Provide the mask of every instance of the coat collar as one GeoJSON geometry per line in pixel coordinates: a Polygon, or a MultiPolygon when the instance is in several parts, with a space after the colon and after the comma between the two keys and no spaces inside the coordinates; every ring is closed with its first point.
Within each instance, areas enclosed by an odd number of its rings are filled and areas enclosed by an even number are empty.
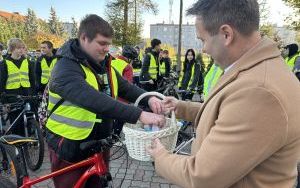
{"type": "Polygon", "coordinates": [[[227,85],[236,79],[240,72],[242,72],[252,68],[253,67],[261,63],[266,60],[276,58],[280,56],[281,54],[278,48],[276,43],[271,40],[267,38],[262,38],[258,43],[249,50],[241,57],[236,61],[234,62],[234,66],[223,75],[212,90],[208,96],[206,101],[205,101],[197,115],[196,122],[198,122],[205,107],[210,100],[227,85]]]}

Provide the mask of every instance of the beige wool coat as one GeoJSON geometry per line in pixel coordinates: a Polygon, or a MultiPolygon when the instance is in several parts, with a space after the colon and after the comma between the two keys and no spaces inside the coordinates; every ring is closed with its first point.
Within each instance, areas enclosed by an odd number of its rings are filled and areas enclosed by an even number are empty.
{"type": "Polygon", "coordinates": [[[155,160],[155,166],[157,173],[171,182],[186,188],[292,188],[296,180],[297,172],[296,167],[300,157],[300,83],[285,64],[275,43],[264,37],[258,44],[243,55],[240,59],[236,61],[232,68],[222,76],[217,84],[211,92],[204,104],[189,102],[179,102],[177,106],[177,117],[192,121],[196,126],[196,138],[192,144],[192,156],[183,156],[171,154],[164,150],[160,151],[155,160]]]}

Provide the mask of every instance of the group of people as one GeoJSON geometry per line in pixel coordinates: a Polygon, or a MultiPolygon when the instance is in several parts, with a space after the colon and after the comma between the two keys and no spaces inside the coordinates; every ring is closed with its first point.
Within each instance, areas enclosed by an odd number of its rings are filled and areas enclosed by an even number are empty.
{"type": "MultiPolygon", "coordinates": [[[[147,91],[155,91],[159,89],[158,87],[162,85],[164,77],[169,77],[170,73],[172,69],[172,62],[169,56],[168,50],[162,50],[160,44],[161,46],[161,41],[158,39],[153,39],[151,42],[151,47],[146,48],[145,53],[141,62],[141,67],[140,74],[138,75],[141,82],[140,86],[147,91]]],[[[204,81],[202,72],[204,71],[203,61],[200,53],[197,59],[196,54],[193,49],[188,49],[185,54],[185,57],[182,66],[183,66],[182,71],[179,72],[179,79],[178,86],[180,90],[185,90],[194,91],[198,88],[202,94],[203,86],[204,81]]],[[[188,95],[187,99],[191,99],[193,97],[188,95]]]]}
{"type": "Polygon", "coordinates": [[[8,53],[3,57],[0,66],[0,92],[3,93],[21,95],[32,95],[37,93],[41,93],[44,91],[45,87],[49,81],[51,71],[57,61],[57,57],[53,53],[53,44],[49,41],[42,41],[41,46],[42,55],[38,58],[36,62],[31,61],[27,56],[26,45],[21,39],[17,38],[13,38],[8,41],[7,45],[8,49],[8,53]]]}
{"type": "MultiPolygon", "coordinates": [[[[140,52],[131,53],[132,47],[124,48],[120,57],[113,57],[108,53],[114,32],[110,24],[99,16],[92,14],[85,17],[80,24],[77,38],[68,40],[58,51],[55,58],[49,58],[53,54],[44,52],[44,60],[39,61],[40,66],[32,66],[27,59],[22,57],[22,48],[24,44],[18,39],[12,39],[8,44],[10,55],[0,63],[1,85],[1,92],[25,91],[32,87],[40,76],[40,84],[38,89],[42,88],[44,83],[48,82],[49,100],[48,110],[49,116],[46,126],[46,139],[49,147],[51,170],[55,171],[87,158],[91,153],[81,151],[79,146],[83,141],[105,138],[112,133],[113,121],[135,123],[140,120],[143,124],[165,126],[165,114],[175,111],[177,118],[193,121],[196,128],[196,135],[190,156],[181,156],[167,151],[157,138],[146,150],[152,155],[157,173],[172,183],[189,188],[208,188],[228,187],[232,188],[253,187],[258,188],[281,187],[293,187],[297,177],[297,164],[300,159],[300,118],[298,111],[300,104],[300,85],[298,80],[285,63],[275,42],[259,34],[259,6],[257,0],[214,0],[198,0],[186,13],[195,17],[196,35],[203,43],[203,52],[211,55],[215,63],[206,75],[209,79],[204,78],[205,102],[201,103],[181,101],[173,97],[167,97],[163,100],[150,96],[141,101],[141,106],[137,107],[127,104],[133,102],[144,92],[155,89],[159,76],[167,76],[170,64],[161,65],[162,59],[167,58],[160,49],[161,40],[153,39],[142,60],[139,81],[147,81],[142,89],[131,83],[130,79],[125,79],[124,69],[132,69],[128,64],[133,65],[133,76],[138,70],[138,66],[134,66],[134,59],[138,58],[140,52]],[[143,107],[149,107],[153,112],[146,112],[143,107]],[[120,97],[127,102],[116,100],[120,97]],[[38,67],[43,70],[38,73],[38,67]]],[[[197,87],[201,77],[199,73],[200,65],[193,50],[187,50],[185,57],[185,61],[179,87],[183,89],[197,87]]],[[[86,169],[84,168],[53,178],[56,188],[72,187],[86,169]]],[[[87,181],[85,187],[101,187],[99,179],[93,177],[87,181]]],[[[109,149],[102,155],[109,166],[109,149]]],[[[44,47],[51,49],[46,42],[44,47]]]]}

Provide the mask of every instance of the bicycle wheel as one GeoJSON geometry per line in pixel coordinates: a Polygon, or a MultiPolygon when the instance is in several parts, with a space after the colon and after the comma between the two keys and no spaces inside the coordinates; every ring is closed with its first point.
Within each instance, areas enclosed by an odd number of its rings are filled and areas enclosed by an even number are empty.
{"type": "Polygon", "coordinates": [[[25,158],[28,168],[34,171],[40,168],[43,162],[44,154],[44,141],[41,130],[38,123],[35,119],[29,119],[27,125],[27,133],[25,133],[25,134],[26,137],[30,137],[36,139],[38,142],[29,143],[24,146],[24,152],[25,158]],[[28,135],[26,135],[27,134],[28,132],[28,135]]]}
{"type": "MultiPolygon", "coordinates": [[[[0,163],[1,161],[0,172],[1,176],[6,178],[8,179],[15,184],[14,188],[17,184],[18,186],[18,187],[22,185],[22,171],[21,167],[19,163],[18,157],[16,155],[16,148],[11,146],[5,145],[0,144],[0,163]]],[[[2,188],[2,184],[0,182],[0,187],[2,188]]]]}

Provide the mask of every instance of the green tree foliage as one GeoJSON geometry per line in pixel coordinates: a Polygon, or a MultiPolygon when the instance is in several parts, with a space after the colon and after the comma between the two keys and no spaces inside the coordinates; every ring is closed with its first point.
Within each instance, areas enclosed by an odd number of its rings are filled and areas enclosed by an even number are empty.
{"type": "Polygon", "coordinates": [[[72,19],[72,27],[71,36],[72,38],[76,38],[77,37],[78,29],[78,25],[74,18],[75,17],[70,18],[72,19]]]}
{"type": "Polygon", "coordinates": [[[300,13],[300,1],[298,0],[284,0],[282,1],[286,3],[286,5],[287,5],[293,9],[293,13],[292,11],[291,13],[286,19],[286,21],[288,21],[292,27],[294,29],[298,31],[300,31],[300,21],[299,17],[300,13]]]}
{"type": "Polygon", "coordinates": [[[23,39],[26,37],[25,28],[25,22],[21,19],[17,17],[13,16],[9,18],[0,18],[0,31],[1,29],[0,36],[0,42],[5,45],[10,38],[19,38],[23,39]]]}
{"type": "MultiPolygon", "coordinates": [[[[34,50],[39,48],[40,44],[43,40],[49,40],[54,43],[55,47],[59,47],[63,43],[66,38],[64,32],[62,32],[63,28],[62,26],[58,26],[59,30],[56,34],[51,34],[49,25],[46,21],[37,18],[33,10],[28,9],[26,17],[18,15],[14,15],[11,17],[0,17],[0,41],[6,48],[7,41],[12,38],[18,38],[22,39],[30,50],[34,50]]],[[[56,21],[60,23],[55,14],[56,21]]],[[[56,13],[53,8],[53,12],[56,13]]]]}
{"type": "Polygon", "coordinates": [[[132,45],[137,44],[141,42],[141,37],[143,22],[141,17],[143,12],[147,11],[155,14],[159,11],[157,9],[157,5],[151,0],[109,0],[106,5],[106,16],[108,20],[113,27],[114,28],[115,36],[113,43],[116,45],[120,45],[122,46],[127,44],[132,45]]]}
{"type": "Polygon", "coordinates": [[[25,29],[27,34],[36,34],[38,30],[38,22],[37,17],[35,13],[32,9],[29,8],[27,11],[27,15],[25,23],[25,29]]]}
{"type": "Polygon", "coordinates": [[[51,7],[50,12],[50,16],[48,24],[50,29],[50,33],[56,35],[60,36],[64,36],[64,29],[62,24],[59,20],[56,14],[55,8],[51,7]]]}

